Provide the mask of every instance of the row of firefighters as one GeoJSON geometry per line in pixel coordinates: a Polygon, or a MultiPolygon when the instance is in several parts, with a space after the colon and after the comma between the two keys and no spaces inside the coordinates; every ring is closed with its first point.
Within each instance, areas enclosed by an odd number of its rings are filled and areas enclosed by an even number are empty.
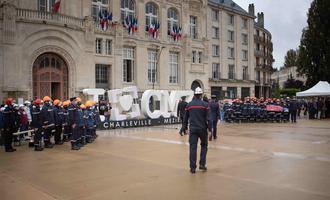
{"type": "MultiPolygon", "coordinates": [[[[78,150],[87,143],[91,143],[97,138],[96,128],[100,122],[100,116],[95,101],[87,101],[84,105],[79,97],[73,97],[63,102],[57,99],[53,101],[49,96],[46,96],[42,99],[36,99],[30,105],[27,101],[25,105],[27,110],[23,110],[24,114],[28,114],[31,118],[31,122],[27,125],[26,130],[31,126],[33,135],[32,139],[35,151],[41,151],[45,148],[53,148],[54,144],[50,141],[54,135],[55,144],[60,145],[71,140],[71,150],[78,150]]],[[[13,134],[16,133],[21,125],[19,116],[23,114],[20,111],[21,108],[17,108],[13,103],[13,99],[9,98],[5,101],[5,105],[1,108],[0,117],[0,127],[3,132],[4,143],[6,152],[12,152],[17,150],[12,147],[13,138],[13,134]]]]}

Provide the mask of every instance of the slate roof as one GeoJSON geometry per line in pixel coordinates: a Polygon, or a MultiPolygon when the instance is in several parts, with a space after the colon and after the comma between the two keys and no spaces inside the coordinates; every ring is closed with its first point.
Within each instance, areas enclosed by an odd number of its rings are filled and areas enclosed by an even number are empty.
{"type": "Polygon", "coordinates": [[[219,5],[229,9],[231,9],[242,14],[251,16],[252,17],[256,17],[251,15],[248,12],[242,8],[237,4],[234,1],[230,0],[208,0],[208,2],[214,5],[219,5]]]}

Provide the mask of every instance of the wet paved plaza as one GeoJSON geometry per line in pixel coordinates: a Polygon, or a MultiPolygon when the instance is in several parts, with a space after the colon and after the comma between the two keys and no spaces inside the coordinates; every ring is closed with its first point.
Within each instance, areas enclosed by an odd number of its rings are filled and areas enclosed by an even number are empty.
{"type": "Polygon", "coordinates": [[[193,176],[189,171],[188,154],[188,136],[181,137],[175,126],[98,131],[99,137],[97,141],[84,147],[79,151],[71,151],[69,144],[58,146],[52,149],[47,149],[42,152],[35,152],[26,145],[17,148],[18,152],[10,153],[0,152],[0,200],[29,199],[80,199],[84,200],[113,199],[190,199],[249,199],[253,200],[260,199],[284,199],[293,200],[330,199],[330,120],[320,121],[299,120],[297,124],[288,123],[284,124],[271,123],[259,124],[219,124],[219,130],[220,136],[217,141],[209,142],[209,149],[207,159],[208,172],[197,171],[193,176]]]}

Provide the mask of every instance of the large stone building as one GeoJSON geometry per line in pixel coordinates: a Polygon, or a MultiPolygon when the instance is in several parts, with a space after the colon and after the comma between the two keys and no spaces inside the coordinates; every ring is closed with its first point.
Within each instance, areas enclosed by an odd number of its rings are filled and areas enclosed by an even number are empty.
{"type": "MultiPolygon", "coordinates": [[[[264,28],[264,16],[263,12],[257,14],[257,21],[255,24],[254,38],[255,42],[255,68],[256,74],[255,81],[256,79],[255,92],[255,96],[259,98],[260,97],[270,97],[271,93],[271,76],[273,71],[273,67],[272,65],[274,61],[272,54],[273,50],[273,43],[271,42],[272,36],[268,30],[264,28]]],[[[254,10],[253,5],[250,5],[249,9],[250,11],[254,10]]]]}
{"type": "MultiPolygon", "coordinates": [[[[72,0],[68,1],[62,0],[58,14],[52,14],[52,6],[56,0],[0,0],[0,99],[8,96],[28,98],[41,97],[45,95],[63,99],[76,95],[81,95],[83,88],[101,88],[108,89],[121,88],[127,86],[136,85],[141,92],[147,89],[160,89],[175,90],[190,89],[199,86],[203,88],[207,94],[213,93],[219,96],[235,97],[254,96],[259,86],[257,75],[262,69],[255,71],[260,64],[255,57],[260,52],[256,48],[255,43],[259,38],[255,36],[259,29],[254,20],[254,9],[247,12],[231,0],[72,0]],[[99,17],[99,12],[105,16],[105,10],[112,14],[112,20],[103,20],[109,23],[109,27],[102,29],[99,17]],[[136,24],[137,30],[129,32],[127,27],[130,22],[136,24]],[[156,35],[151,34],[150,28],[154,27],[159,22],[159,29],[156,35]],[[180,32],[183,37],[177,37],[180,32]]],[[[267,47],[271,47],[269,43],[271,38],[270,33],[261,26],[261,36],[266,32],[267,47]]],[[[263,88],[257,95],[268,95],[263,88]]],[[[271,62],[267,60],[261,64],[267,63],[271,67],[271,62]]],[[[262,88],[268,83],[263,82],[262,88]]]]}
{"type": "Polygon", "coordinates": [[[276,71],[272,74],[271,79],[278,83],[279,83],[280,88],[283,88],[285,84],[286,81],[291,78],[295,80],[299,80],[303,82],[305,84],[307,79],[306,78],[304,75],[300,75],[297,70],[297,66],[293,66],[289,67],[283,67],[276,71]]]}

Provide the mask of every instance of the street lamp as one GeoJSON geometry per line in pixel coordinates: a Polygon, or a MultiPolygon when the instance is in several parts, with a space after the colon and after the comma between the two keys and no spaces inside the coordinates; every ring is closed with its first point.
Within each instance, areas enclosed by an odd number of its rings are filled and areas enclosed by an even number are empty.
{"type": "Polygon", "coordinates": [[[158,72],[157,68],[159,67],[159,62],[162,51],[165,47],[163,46],[160,47],[160,46],[156,49],[158,50],[156,64],[155,75],[152,79],[152,85],[153,83],[152,89],[154,89],[154,87],[156,79],[156,75],[158,72]]]}

